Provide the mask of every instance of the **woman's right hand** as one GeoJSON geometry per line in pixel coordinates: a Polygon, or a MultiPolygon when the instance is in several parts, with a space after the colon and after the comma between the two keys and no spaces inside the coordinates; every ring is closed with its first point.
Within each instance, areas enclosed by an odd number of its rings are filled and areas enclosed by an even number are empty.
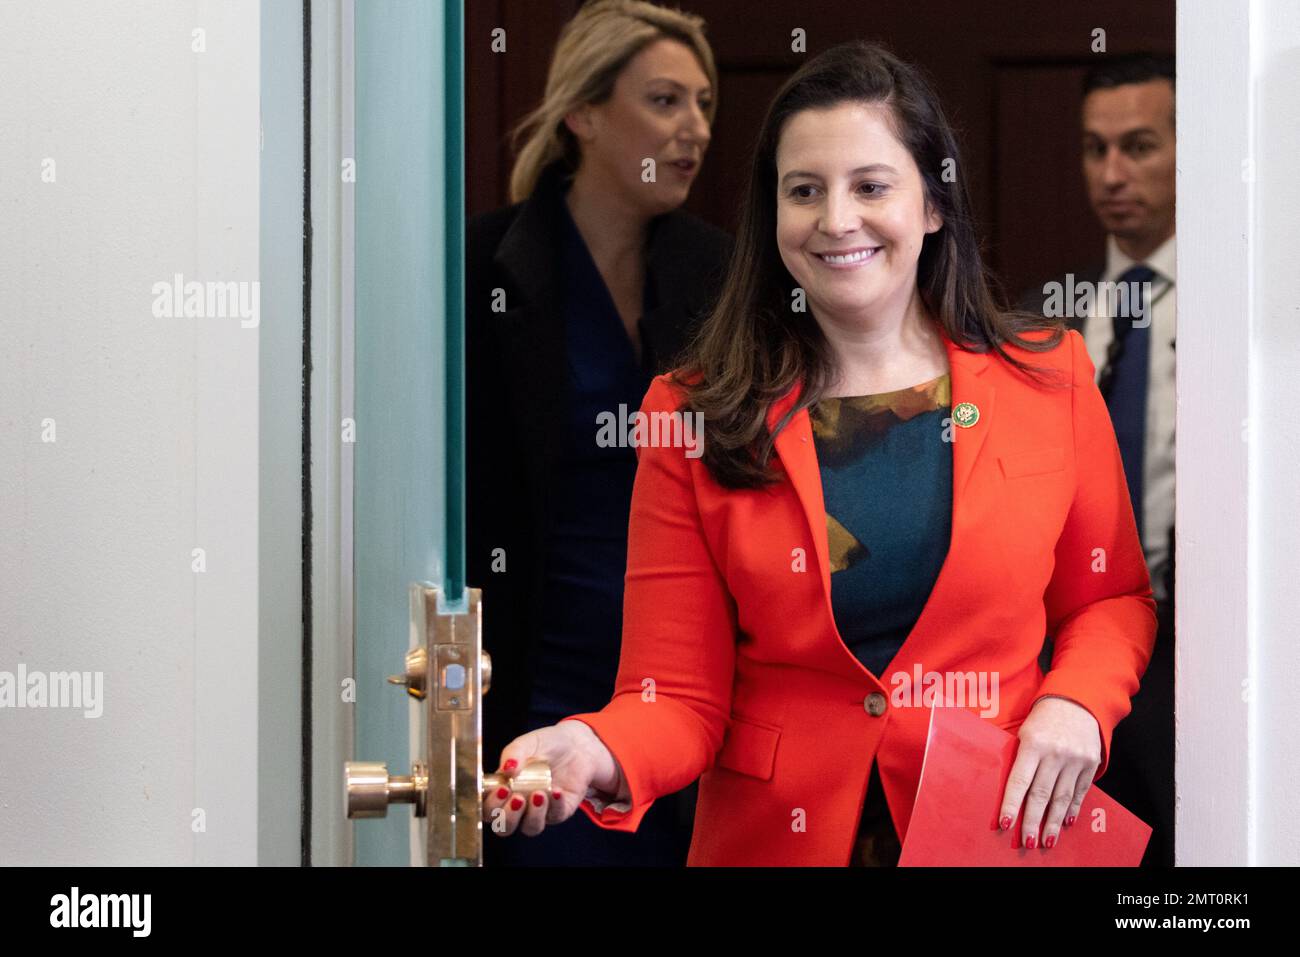
{"type": "Polygon", "coordinates": [[[502,752],[498,772],[510,778],[531,759],[542,759],[550,765],[553,790],[548,794],[538,791],[531,795],[513,794],[502,787],[484,796],[483,803],[483,824],[501,837],[513,834],[517,828],[526,836],[536,836],[548,825],[561,823],[573,815],[590,789],[622,801],[628,797],[622,772],[612,754],[590,727],[580,720],[563,720],[557,724],[529,732],[513,740],[502,752]]]}

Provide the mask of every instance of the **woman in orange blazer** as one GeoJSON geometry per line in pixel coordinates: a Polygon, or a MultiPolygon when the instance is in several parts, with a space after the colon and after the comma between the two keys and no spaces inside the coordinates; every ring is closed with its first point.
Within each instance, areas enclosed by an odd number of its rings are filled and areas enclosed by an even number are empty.
{"type": "Polygon", "coordinates": [[[602,827],[633,832],[653,801],[700,779],[690,865],[831,865],[895,862],[915,801],[933,698],[913,693],[916,676],[975,677],[996,692],[977,711],[1020,739],[998,817],[1004,830],[1020,819],[1024,845],[1048,853],[1072,823],[1092,782],[1104,774],[1112,731],[1128,711],[1155,642],[1154,604],[1112,425],[1081,338],[1055,321],[998,310],[985,282],[957,145],[933,92],[917,70],[871,43],[839,45],[806,64],[779,90],[760,132],[738,239],[722,296],[679,372],[656,378],[627,430],[639,457],[631,512],[620,669],[610,704],[515,739],[500,755],[506,775],[533,757],[550,761],[556,790],[527,804],[503,791],[484,798],[484,820],[497,834],[536,834],[580,810],[602,827]],[[876,430],[850,434],[847,451],[884,455],[910,420],[942,422],[892,482],[845,488],[819,457],[837,428],[862,420],[876,430]],[[878,578],[852,593],[831,582],[858,554],[892,549],[918,568],[877,564],[878,578]],[[875,615],[854,615],[896,588],[905,623],[882,647],[875,615]],[[876,504],[879,527],[849,531],[828,508],[831,491],[840,505],[876,504]],[[867,627],[877,660],[846,639],[867,627]],[[1038,666],[1045,635],[1055,639],[1050,670],[1038,666]],[[943,511],[920,515],[928,495],[943,511]]]}

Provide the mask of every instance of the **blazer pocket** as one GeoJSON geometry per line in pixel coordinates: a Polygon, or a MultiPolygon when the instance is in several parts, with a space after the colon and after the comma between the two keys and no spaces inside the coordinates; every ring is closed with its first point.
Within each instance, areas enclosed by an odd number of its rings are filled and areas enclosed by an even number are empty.
{"type": "Polygon", "coordinates": [[[781,734],[780,729],[733,716],[717,758],[717,764],[729,770],[764,780],[769,780],[773,773],[776,749],[781,734]]]}
{"type": "Polygon", "coordinates": [[[1065,451],[1063,447],[1046,447],[999,456],[999,461],[1005,478],[1009,479],[1038,474],[1060,471],[1065,468],[1065,451]]]}

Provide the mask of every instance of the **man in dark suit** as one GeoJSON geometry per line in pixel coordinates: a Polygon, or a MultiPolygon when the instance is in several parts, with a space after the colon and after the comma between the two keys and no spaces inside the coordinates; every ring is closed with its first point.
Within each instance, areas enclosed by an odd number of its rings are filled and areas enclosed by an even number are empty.
{"type": "MultiPolygon", "coordinates": [[[[1085,79],[1082,115],[1083,171],[1093,212],[1107,230],[1105,257],[1085,268],[1059,276],[1026,294],[1019,307],[1027,311],[1062,316],[1085,340],[1111,413],[1157,602],[1158,633],[1154,652],[1129,716],[1115,729],[1108,771],[1099,785],[1154,828],[1142,866],[1174,866],[1174,778],[1173,662],[1174,658],[1174,472],[1175,210],[1174,63],[1172,57],[1137,54],[1107,58],[1089,71],[1085,79]]],[[[1050,663],[1050,644],[1044,650],[1044,668],[1050,663]]]]}

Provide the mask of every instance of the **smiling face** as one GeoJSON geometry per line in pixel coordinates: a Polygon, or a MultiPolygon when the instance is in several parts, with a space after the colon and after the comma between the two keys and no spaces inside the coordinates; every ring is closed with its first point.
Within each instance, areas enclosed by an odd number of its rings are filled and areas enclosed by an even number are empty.
{"type": "Polygon", "coordinates": [[[650,217],[677,208],[686,200],[711,138],[708,111],[713,95],[709,81],[692,49],[673,39],[661,39],[642,49],[622,70],[606,103],[585,106],[569,114],[565,121],[581,143],[582,158],[579,175],[589,176],[598,187],[612,192],[624,203],[650,217]],[[644,182],[645,159],[655,160],[655,182],[644,182]]]}
{"type": "Polygon", "coordinates": [[[942,218],[927,209],[923,180],[908,150],[893,134],[888,106],[848,101],[830,108],[800,111],[787,120],[777,147],[777,241],[781,259],[806,296],[817,321],[851,327],[892,315],[902,315],[916,290],[917,265],[925,235],[942,228],[942,218]]]}
{"type": "Polygon", "coordinates": [[[1174,93],[1172,84],[1162,78],[1145,82],[1125,84],[1112,88],[1094,90],[1085,97],[1083,108],[1083,169],[1092,207],[1106,230],[1125,246],[1150,251],[1174,233],[1175,174],[1174,93]]]}

